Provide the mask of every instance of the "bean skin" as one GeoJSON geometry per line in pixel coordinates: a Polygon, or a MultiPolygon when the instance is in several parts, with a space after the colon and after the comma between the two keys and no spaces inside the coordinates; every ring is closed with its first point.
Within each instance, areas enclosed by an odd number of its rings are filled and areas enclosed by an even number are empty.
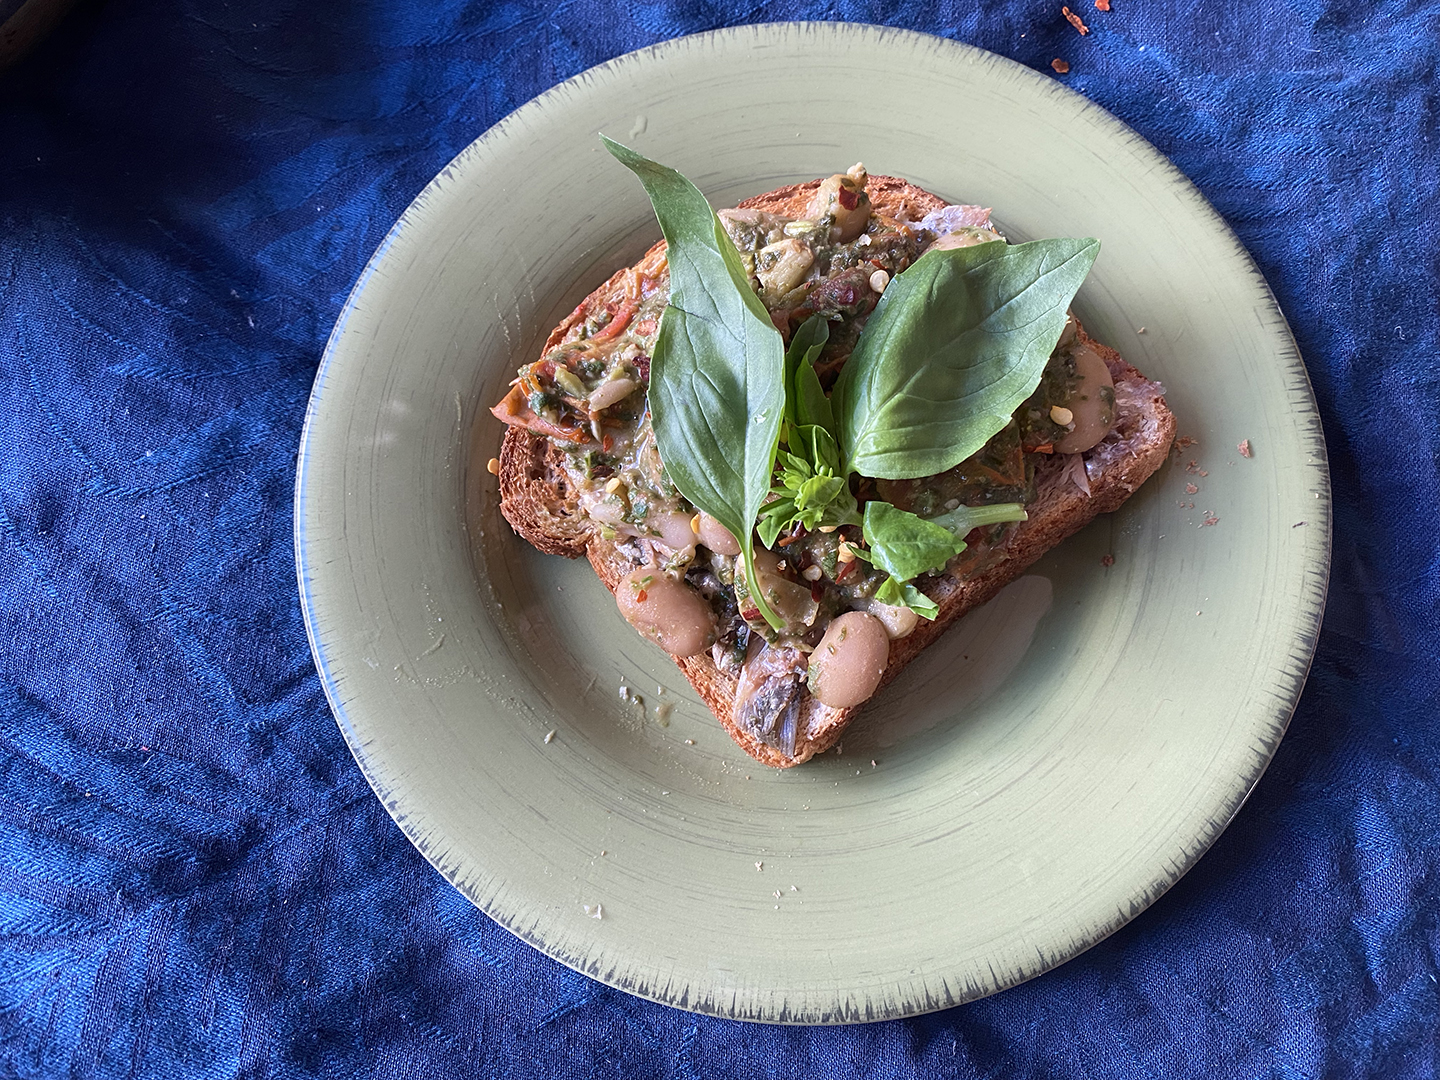
{"type": "Polygon", "coordinates": [[[701,512],[699,516],[698,534],[700,543],[716,554],[727,556],[738,556],[741,551],[740,545],[733,535],[716,519],[707,513],[701,512]]]}
{"type": "Polygon", "coordinates": [[[874,694],[888,663],[889,637],[884,624],[878,619],[864,612],[849,611],[832,621],[820,643],[811,655],[808,681],[812,695],[827,706],[840,709],[858,705],[874,694]]]}
{"type": "Polygon", "coordinates": [[[673,655],[680,657],[693,656],[705,651],[716,640],[716,618],[710,605],[689,585],[671,578],[655,568],[643,568],[630,572],[621,579],[616,590],[616,600],[621,613],[635,629],[673,655]]]}
{"type": "Polygon", "coordinates": [[[1065,454],[1079,453],[1091,449],[1103,439],[1113,425],[1114,409],[1113,379],[1102,357],[1090,347],[1082,346],[1074,352],[1076,374],[1080,381],[1066,402],[1066,407],[1072,412],[1073,422],[1071,430],[1054,444],[1055,452],[1065,454]]]}

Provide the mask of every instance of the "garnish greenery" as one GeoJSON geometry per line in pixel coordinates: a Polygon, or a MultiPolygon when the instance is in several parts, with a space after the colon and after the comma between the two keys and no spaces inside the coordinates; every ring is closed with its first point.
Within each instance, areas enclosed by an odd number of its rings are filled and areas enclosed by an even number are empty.
{"type": "Polygon", "coordinates": [[[787,428],[787,449],[778,452],[777,463],[780,467],[780,483],[770,489],[775,498],[761,509],[758,527],[761,539],[767,548],[773,547],[781,532],[788,532],[798,524],[810,531],[823,526],[857,525],[862,523],[855,497],[850,490],[847,478],[839,473],[839,453],[832,436],[820,425],[805,425],[787,428]]]}
{"type": "Polygon", "coordinates": [[[889,284],[841,372],[835,391],[839,441],[848,472],[883,479],[909,479],[943,473],[977,451],[1007,423],[1015,410],[1033,392],[1062,331],[1068,307],[1099,251],[1094,239],[1047,239],[1012,246],[1001,242],[927,252],[889,284]]]}
{"type": "Polygon", "coordinates": [[[961,538],[972,529],[984,525],[1022,520],[1027,517],[1023,507],[1015,503],[962,508],[937,518],[925,519],[880,500],[872,500],[865,505],[863,531],[870,550],[863,554],[874,565],[890,575],[876,591],[875,598],[883,603],[910,607],[927,619],[934,619],[938,610],[932,601],[910,583],[915,577],[942,569],[952,557],[963,552],[968,544],[961,538]]]}
{"type": "Polygon", "coordinates": [[[673,483],[685,498],[725,526],[740,544],[751,594],[766,623],[778,630],[783,624],[761,594],[754,577],[753,534],[757,515],[770,490],[775,453],[785,406],[784,344],[762,303],[752,290],[736,249],[703,195],[684,176],[602,136],[608,151],[641,179],[666,238],[670,283],[669,303],[663,314],[651,364],[649,402],[657,448],[673,483]]]}
{"type": "Polygon", "coordinates": [[[829,322],[821,315],[813,315],[796,330],[786,356],[787,421],[800,426],[814,425],[821,427],[834,438],[835,432],[834,419],[830,399],[825,395],[814,365],[829,337],[829,322]]]}
{"type": "Polygon", "coordinates": [[[758,528],[762,543],[773,548],[779,535],[799,525],[808,530],[862,522],[847,476],[841,472],[839,450],[835,441],[833,414],[813,366],[829,335],[828,321],[816,314],[796,330],[786,354],[786,425],[782,428],[781,442],[785,448],[778,451],[779,483],[770,489],[774,498],[761,509],[758,528]]]}
{"type": "Polygon", "coordinates": [[[899,480],[938,475],[984,447],[1035,389],[1063,328],[1068,307],[1099,252],[1094,239],[1051,239],[1016,245],[999,242],[928,252],[890,282],[828,398],[813,367],[830,334],[826,320],[815,315],[795,331],[788,351],[753,288],[735,247],[703,195],[680,174],[602,136],[605,145],[645,186],[666,239],[671,289],[651,361],[649,400],[656,443],[668,474],[684,498],[722,523],[741,544],[747,588],[768,625],[779,631],[782,623],[755,586],[753,537],[756,530],[767,548],[792,529],[861,525],[866,546],[850,549],[888,574],[874,597],[933,619],[939,610],[911,581],[941,568],[966,546],[962,536],[980,525],[1025,519],[1019,503],[964,508],[926,520],[878,499],[867,502],[862,516],[850,484],[852,476],[899,480]]]}

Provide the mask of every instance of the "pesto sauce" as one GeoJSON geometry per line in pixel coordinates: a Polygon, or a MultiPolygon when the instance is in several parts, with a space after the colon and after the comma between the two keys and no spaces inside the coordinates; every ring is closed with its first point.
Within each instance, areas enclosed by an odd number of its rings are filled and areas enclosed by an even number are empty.
{"type": "MultiPolygon", "coordinates": [[[[595,442],[562,445],[567,479],[607,539],[658,534],[646,522],[661,512],[695,512],[667,479],[654,444],[646,398],[650,358],[668,295],[668,281],[663,272],[650,293],[641,297],[623,331],[608,340],[594,342],[620,313],[616,302],[591,316],[521,375],[533,379],[532,407],[554,418],[572,406],[544,364],[570,372],[588,395],[616,377],[634,380],[637,391],[602,410],[603,420],[581,413],[578,421],[595,435],[595,442]]],[[[816,368],[827,388],[849,355],[880,295],[869,284],[877,269],[895,277],[917,259],[923,246],[911,226],[872,214],[863,234],[845,244],[831,240],[831,218],[800,222],[757,211],[722,211],[720,216],[756,289],[778,326],[793,328],[817,312],[831,320],[830,338],[816,368]],[[813,258],[802,280],[779,295],[767,294],[757,274],[771,272],[798,239],[813,258]]],[[[861,481],[860,496],[875,495],[922,517],[932,517],[961,506],[1034,501],[1037,448],[1054,443],[1067,432],[1050,417],[1050,407],[1066,404],[1077,385],[1072,333],[1055,349],[1035,391],[1004,428],[973,456],[939,475],[906,481],[861,481]]],[[[887,576],[861,561],[840,563],[840,544],[846,538],[859,543],[860,529],[847,527],[828,533],[810,531],[776,553],[788,567],[786,575],[809,587],[818,610],[811,626],[794,625],[778,636],[757,614],[731,559],[700,548],[679,568],[716,611],[725,661],[742,664],[751,635],[815,644],[832,618],[868,600],[887,576]],[[813,581],[803,575],[817,566],[820,576],[813,581]]],[[[949,564],[952,572],[973,575],[993,563],[1013,523],[975,529],[968,549],[949,564]]]]}

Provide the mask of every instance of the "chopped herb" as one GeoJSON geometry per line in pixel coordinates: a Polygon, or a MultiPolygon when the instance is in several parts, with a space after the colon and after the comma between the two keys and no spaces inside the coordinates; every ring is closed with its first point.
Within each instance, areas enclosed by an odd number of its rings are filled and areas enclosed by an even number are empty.
{"type": "Polygon", "coordinates": [[[540,391],[530,393],[528,402],[532,411],[538,414],[554,412],[560,403],[558,396],[552,393],[540,391]]]}

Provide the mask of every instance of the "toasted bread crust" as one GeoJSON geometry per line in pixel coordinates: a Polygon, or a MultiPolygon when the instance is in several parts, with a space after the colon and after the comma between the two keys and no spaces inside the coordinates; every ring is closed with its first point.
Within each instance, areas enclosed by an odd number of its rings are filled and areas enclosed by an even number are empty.
{"type": "MultiPolygon", "coordinates": [[[[1066,472],[1074,465],[1058,454],[1037,469],[1037,497],[1027,508],[1029,519],[1010,530],[999,547],[985,553],[985,567],[962,578],[945,575],[926,590],[939,608],[936,620],[920,623],[909,636],[892,642],[882,687],[897,677],[906,666],[962,615],[992,598],[1051,548],[1090,522],[1097,515],[1115,510],[1164,463],[1174,438],[1176,423],[1158,384],[1149,381],[1110,348],[1089,338],[1081,327],[1079,336],[1104,358],[1116,386],[1116,421],[1111,434],[1084,458],[1089,494],[1066,472]]],[[[543,436],[513,425],[507,428],[499,457],[502,514],[519,534],[543,552],[573,558],[585,555],[611,593],[633,565],[611,542],[604,541],[579,512],[560,463],[560,452],[543,436]]],[[[749,755],[771,767],[792,767],[833,746],[860,707],[834,710],[807,696],[794,755],[790,758],[735,723],[733,717],[738,678],[717,668],[708,654],[673,659],[731,737],[749,755]]],[[[945,205],[945,201],[895,177],[871,176],[866,186],[876,213],[913,221],[945,205]]],[[[546,351],[559,344],[573,327],[614,301],[622,292],[632,268],[624,268],[588,296],[548,337],[546,351]]],[[[821,180],[787,186],[743,201],[739,207],[801,217],[821,180]]],[[[635,267],[652,277],[663,274],[664,241],[652,247],[635,267]]]]}

